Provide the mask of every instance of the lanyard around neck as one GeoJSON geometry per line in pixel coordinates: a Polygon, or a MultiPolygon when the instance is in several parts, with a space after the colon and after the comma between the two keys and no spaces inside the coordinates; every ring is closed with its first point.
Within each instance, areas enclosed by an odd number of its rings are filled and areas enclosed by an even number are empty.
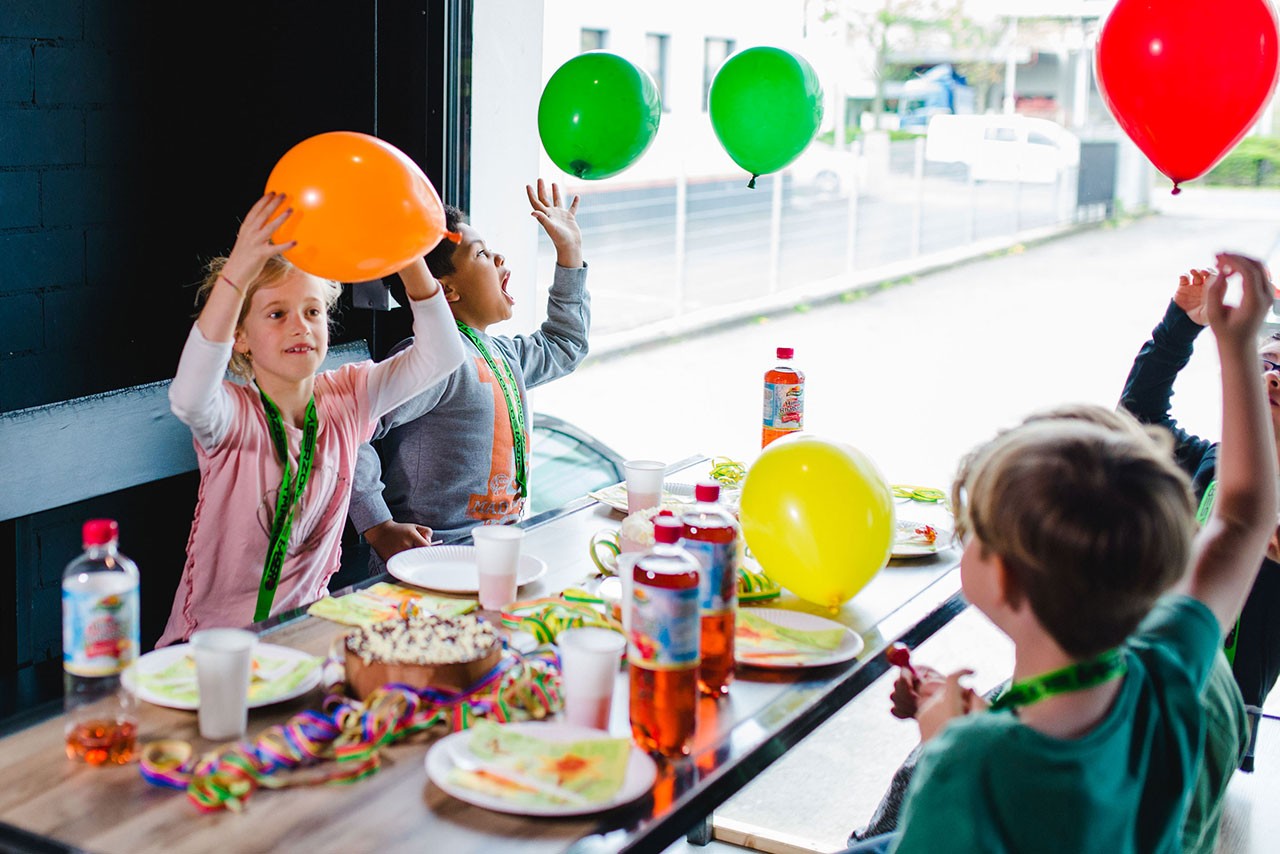
{"type": "Polygon", "coordinates": [[[294,477],[288,451],[288,441],[280,411],[263,390],[259,389],[272,442],[282,463],[283,472],[273,519],[268,550],[263,569],[254,617],[255,622],[266,619],[269,615],[287,551],[295,509],[305,489],[311,472],[318,431],[318,420],[314,395],[310,400],[306,410],[296,478],[294,477]]]}
{"type": "Polygon", "coordinates": [[[1069,665],[1063,668],[1015,682],[991,704],[991,711],[1029,705],[1051,696],[1091,688],[1124,674],[1127,669],[1127,663],[1122,650],[1118,647],[1107,650],[1093,659],[1069,665]]]}
{"type": "MultiPolygon", "coordinates": [[[[1196,513],[1197,522],[1202,526],[1206,524],[1212,512],[1216,496],[1217,483],[1215,479],[1210,481],[1203,495],[1196,513]]],[[[1241,615],[1237,615],[1237,619],[1225,639],[1223,651],[1229,663],[1234,665],[1234,658],[1236,654],[1241,619],[1241,615]]]]}
{"type": "Polygon", "coordinates": [[[456,321],[459,330],[475,347],[485,360],[501,388],[507,407],[513,439],[515,478],[517,489],[517,499],[527,497],[527,439],[524,427],[524,413],[519,397],[519,390],[514,377],[505,361],[494,356],[483,342],[477,332],[460,321],[456,321]]]}

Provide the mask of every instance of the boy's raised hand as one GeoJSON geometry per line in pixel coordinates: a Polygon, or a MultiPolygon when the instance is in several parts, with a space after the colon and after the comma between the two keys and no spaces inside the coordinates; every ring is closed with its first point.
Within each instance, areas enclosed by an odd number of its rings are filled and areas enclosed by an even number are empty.
{"type": "Polygon", "coordinates": [[[271,256],[288,250],[296,246],[296,240],[278,244],[272,242],[273,233],[285,222],[292,212],[292,208],[281,208],[287,199],[283,193],[268,192],[255,203],[241,223],[235,243],[223,268],[223,273],[235,283],[243,288],[256,279],[271,256]]]}
{"type": "Polygon", "coordinates": [[[1205,311],[1208,322],[1220,344],[1231,343],[1243,345],[1252,351],[1255,337],[1273,302],[1274,292],[1266,266],[1256,259],[1235,253],[1222,253],[1217,256],[1219,273],[1210,280],[1206,289],[1205,311]],[[1242,279],[1243,293],[1239,306],[1226,305],[1224,299],[1228,278],[1237,273],[1242,279]]]}
{"type": "Polygon", "coordinates": [[[579,198],[576,194],[567,206],[563,206],[560,187],[552,182],[549,198],[544,180],[539,178],[536,185],[526,185],[527,194],[532,208],[532,215],[541,225],[552,241],[557,251],[557,265],[572,268],[582,267],[581,234],[576,218],[579,198]]]}

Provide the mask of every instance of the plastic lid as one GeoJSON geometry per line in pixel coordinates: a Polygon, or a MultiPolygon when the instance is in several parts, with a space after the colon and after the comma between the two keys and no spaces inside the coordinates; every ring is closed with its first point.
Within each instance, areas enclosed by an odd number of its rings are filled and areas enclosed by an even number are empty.
{"type": "Polygon", "coordinates": [[[85,522],[82,528],[82,538],[84,547],[102,545],[118,540],[118,523],[111,519],[92,519],[85,522]]]}
{"type": "Polygon", "coordinates": [[[720,487],[719,483],[712,481],[707,482],[701,482],[695,485],[695,500],[699,502],[718,502],[720,495],[720,487]]]}
{"type": "Polygon", "coordinates": [[[656,543],[673,544],[678,541],[682,533],[683,527],[682,523],[673,517],[655,517],[654,524],[654,534],[656,543]]]}
{"type": "Polygon", "coordinates": [[[794,348],[788,347],[777,347],[776,354],[777,358],[784,359],[789,359],[794,357],[794,348]]]}

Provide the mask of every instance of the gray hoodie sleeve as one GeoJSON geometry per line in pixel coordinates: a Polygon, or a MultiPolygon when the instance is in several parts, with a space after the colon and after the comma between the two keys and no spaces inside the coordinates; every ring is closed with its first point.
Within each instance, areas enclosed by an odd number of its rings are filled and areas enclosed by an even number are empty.
{"type": "Polygon", "coordinates": [[[590,299],[586,288],[587,266],[585,262],[581,268],[568,268],[557,265],[548,298],[547,317],[538,330],[530,335],[513,336],[510,340],[520,366],[526,388],[532,388],[571,373],[587,355],[590,324],[590,299]]]}

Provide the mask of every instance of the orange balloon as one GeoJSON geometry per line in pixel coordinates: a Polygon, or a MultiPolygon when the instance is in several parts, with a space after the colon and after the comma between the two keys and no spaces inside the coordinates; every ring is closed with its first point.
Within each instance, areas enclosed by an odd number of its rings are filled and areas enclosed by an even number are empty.
{"type": "Polygon", "coordinates": [[[396,147],[376,137],[358,132],[336,131],[315,135],[293,146],[280,159],[267,179],[266,190],[285,194],[293,213],[274,235],[275,242],[297,241],[297,245],[283,254],[296,266],[313,275],[344,282],[370,281],[395,273],[434,248],[445,235],[445,218],[442,203],[432,183],[415,163],[396,147]]]}

